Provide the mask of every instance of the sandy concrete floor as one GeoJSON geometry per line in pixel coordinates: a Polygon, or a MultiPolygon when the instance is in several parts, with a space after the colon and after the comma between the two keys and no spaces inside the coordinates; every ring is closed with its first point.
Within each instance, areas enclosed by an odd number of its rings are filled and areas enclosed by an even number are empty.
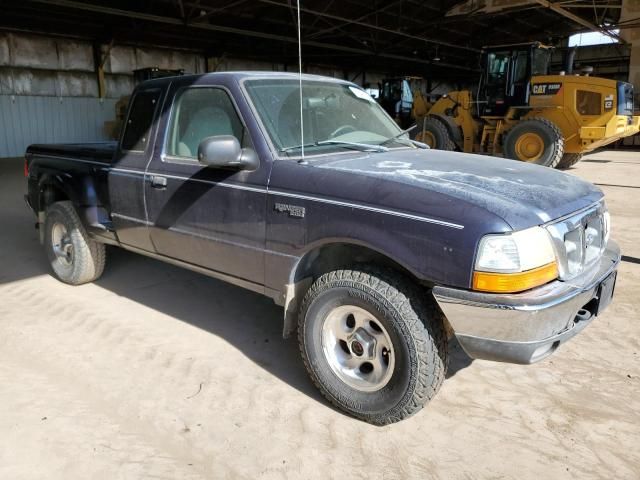
{"type": "Polygon", "coordinates": [[[624,252],[615,301],[606,313],[550,359],[529,367],[468,360],[456,350],[451,371],[438,397],[417,416],[394,426],[378,428],[352,419],[332,409],[314,390],[301,365],[294,341],[281,340],[281,310],[268,299],[206,277],[116,249],[110,249],[106,274],[95,284],[72,288],[52,279],[33,224],[33,218],[22,201],[24,182],[21,163],[0,161],[0,479],[200,479],[204,478],[495,479],[639,479],[640,475],[640,175],[640,152],[603,152],[583,160],[571,173],[598,183],[606,192],[613,219],[613,235],[621,244],[624,252]]]}

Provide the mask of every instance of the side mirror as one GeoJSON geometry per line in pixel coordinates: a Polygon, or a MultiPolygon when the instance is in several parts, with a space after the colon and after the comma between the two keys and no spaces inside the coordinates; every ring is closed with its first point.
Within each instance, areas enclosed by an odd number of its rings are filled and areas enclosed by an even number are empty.
{"type": "Polygon", "coordinates": [[[249,148],[242,149],[239,142],[236,137],[229,135],[221,135],[204,138],[200,143],[198,147],[197,157],[199,162],[204,165],[216,168],[225,168],[241,170],[256,170],[260,164],[256,152],[249,148]]]}

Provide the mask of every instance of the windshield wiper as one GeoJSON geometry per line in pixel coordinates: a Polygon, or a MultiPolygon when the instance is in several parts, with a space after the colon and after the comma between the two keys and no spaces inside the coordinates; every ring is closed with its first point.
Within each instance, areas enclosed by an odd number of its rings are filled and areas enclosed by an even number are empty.
{"type": "MultiPolygon", "coordinates": [[[[388,144],[398,139],[402,136],[408,133],[417,127],[417,124],[415,124],[410,127],[402,131],[396,135],[389,138],[378,145],[383,146],[388,144]]],[[[408,140],[412,143],[414,142],[410,139],[408,140]]]]}
{"type": "Polygon", "coordinates": [[[389,150],[388,148],[381,145],[376,145],[363,143],[343,141],[333,140],[327,140],[323,141],[319,141],[303,145],[299,145],[287,147],[280,150],[283,152],[287,152],[292,150],[301,149],[302,147],[307,148],[317,146],[327,145],[331,145],[342,146],[346,148],[353,148],[362,151],[366,151],[385,152],[389,150]]]}

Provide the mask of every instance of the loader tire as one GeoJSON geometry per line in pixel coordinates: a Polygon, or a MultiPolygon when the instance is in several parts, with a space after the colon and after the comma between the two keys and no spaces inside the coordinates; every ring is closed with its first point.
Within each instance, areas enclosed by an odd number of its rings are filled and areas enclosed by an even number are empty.
{"type": "Polygon", "coordinates": [[[580,161],[583,155],[584,154],[578,153],[565,153],[562,158],[558,164],[556,168],[562,170],[568,169],[580,161]]]}
{"type": "Polygon", "coordinates": [[[438,119],[431,117],[426,117],[423,121],[419,122],[416,131],[415,140],[426,144],[431,148],[441,150],[452,151],[456,150],[456,145],[451,136],[446,126],[438,119]]]}
{"type": "Polygon", "coordinates": [[[561,130],[552,122],[544,118],[530,118],[522,121],[509,130],[504,138],[503,149],[505,157],[526,162],[555,168],[562,159],[564,151],[564,139],[561,130]]]}

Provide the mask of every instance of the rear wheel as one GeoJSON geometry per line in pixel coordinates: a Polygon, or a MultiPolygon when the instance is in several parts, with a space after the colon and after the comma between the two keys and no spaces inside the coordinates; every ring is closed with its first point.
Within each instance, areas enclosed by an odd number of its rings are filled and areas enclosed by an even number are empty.
{"type": "Polygon", "coordinates": [[[503,146],[504,155],[509,158],[555,168],[562,158],[564,150],[564,139],[561,131],[555,124],[545,118],[533,118],[522,121],[514,126],[506,135],[503,146]]]}
{"type": "Polygon", "coordinates": [[[57,278],[66,283],[77,285],[93,281],[101,276],[105,265],[105,245],[95,241],[90,238],[83,226],[71,202],[67,201],[53,203],[47,210],[45,224],[45,246],[50,263],[57,278]]]}
{"type": "Polygon", "coordinates": [[[427,144],[430,148],[442,150],[452,151],[456,149],[455,143],[451,137],[447,128],[442,122],[435,118],[431,117],[427,117],[422,120],[424,121],[419,121],[416,130],[415,140],[427,144]]]}
{"type": "Polygon", "coordinates": [[[439,310],[424,300],[424,293],[407,280],[393,272],[378,270],[338,270],[323,275],[315,281],[305,296],[300,311],[298,336],[302,357],[312,380],[327,399],[339,408],[358,418],[377,425],[389,424],[403,419],[417,412],[436,394],[444,379],[448,360],[446,337],[444,331],[444,320],[439,310]]]}
{"type": "Polygon", "coordinates": [[[562,170],[567,169],[579,162],[584,154],[578,153],[565,153],[562,158],[558,164],[556,168],[562,170]]]}

